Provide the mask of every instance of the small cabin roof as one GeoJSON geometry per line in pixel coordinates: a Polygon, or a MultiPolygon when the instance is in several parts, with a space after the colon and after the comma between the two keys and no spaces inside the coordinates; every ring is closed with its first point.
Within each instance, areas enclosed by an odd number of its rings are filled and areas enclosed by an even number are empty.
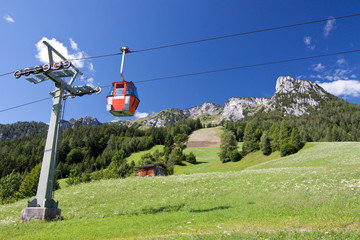
{"type": "Polygon", "coordinates": [[[157,163],[153,164],[144,165],[140,166],[134,168],[140,169],[145,168],[149,168],[157,166],[161,166],[165,168],[167,168],[167,166],[161,163],[157,163]]]}

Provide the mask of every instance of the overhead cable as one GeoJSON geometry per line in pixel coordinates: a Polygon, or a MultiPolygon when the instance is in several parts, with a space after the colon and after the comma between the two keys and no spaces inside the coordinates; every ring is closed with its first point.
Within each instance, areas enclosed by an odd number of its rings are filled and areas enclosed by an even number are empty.
{"type": "Polygon", "coordinates": [[[348,18],[353,17],[360,16],[360,13],[356,13],[358,14],[353,14],[344,16],[336,17],[331,17],[324,19],[316,20],[305,22],[287,25],[255,30],[251,31],[232,34],[214,37],[197,40],[190,41],[186,42],[172,44],[161,46],[155,47],[139,50],[132,51],[133,53],[138,52],[150,51],[153,50],[165,48],[178,46],[197,43],[214,40],[239,36],[252,34],[269,31],[282,29],[311,24],[318,23],[326,21],[333,20],[348,18]]]}
{"type": "Polygon", "coordinates": [[[6,109],[0,110],[0,112],[4,112],[10,110],[21,107],[32,104],[43,101],[47,100],[52,98],[53,97],[49,97],[45,98],[37,100],[23,104],[11,107],[6,109]]]}
{"type": "MultiPolygon", "coordinates": [[[[345,54],[355,53],[360,52],[360,49],[356,49],[358,50],[353,50],[324,54],[312,56],[304,57],[289,59],[273,61],[268,62],[246,65],[235,67],[212,70],[211,70],[200,72],[177,75],[161,77],[149,79],[144,80],[134,81],[134,83],[138,83],[156,81],[169,79],[176,78],[191,76],[219,72],[240,69],[249,68],[274,64],[283,63],[297,61],[311,59],[325,57],[338,55],[345,54]]],[[[3,112],[17,108],[35,103],[46,100],[50,99],[53,97],[49,97],[47,98],[46,98],[27,103],[12,107],[6,109],[0,110],[0,112],[3,112]]],[[[103,88],[112,87],[110,86],[112,85],[104,85],[99,87],[103,88]]]]}
{"type": "MultiPolygon", "coordinates": [[[[343,16],[335,17],[331,17],[324,19],[316,20],[305,22],[287,25],[268,28],[255,30],[246,32],[237,33],[226,35],[196,40],[166,45],[155,47],[137,50],[132,51],[129,53],[135,53],[148,51],[166,48],[179,46],[184,45],[197,43],[214,40],[233,37],[252,34],[269,31],[282,29],[311,24],[318,23],[331,20],[335,20],[354,17],[360,16],[360,13],[354,13],[356,14],[352,14],[343,16]]],[[[68,60],[73,61],[90,59],[110,57],[120,55],[123,53],[121,52],[115,52],[117,53],[106,54],[94,56],[89,56],[85,57],[68,59],[68,60]]],[[[8,73],[0,74],[0,77],[12,74],[14,71],[8,73]]]]}
{"type": "Polygon", "coordinates": [[[114,56],[123,54],[121,53],[123,52],[116,52],[118,53],[107,54],[95,56],[91,56],[79,58],[68,59],[68,60],[72,61],[83,60],[90,59],[101,58],[114,56]]]}
{"type": "MultiPolygon", "coordinates": [[[[345,54],[360,52],[360,48],[356,50],[344,51],[340,52],[330,53],[318,55],[304,57],[289,59],[280,60],[253,64],[234,67],[228,68],[218,69],[199,72],[176,75],[154,78],[142,80],[134,81],[132,82],[137,83],[156,81],[169,79],[176,78],[205,74],[232,70],[248,68],[274,64],[290,62],[304,60],[318,58],[331,56],[345,54]]],[[[102,85],[104,86],[99,86],[102,88],[111,87],[111,85],[102,85]]]]}
{"type": "Polygon", "coordinates": [[[304,60],[318,58],[337,55],[353,53],[360,52],[360,49],[356,50],[346,51],[341,52],[331,53],[319,55],[304,57],[289,59],[274,61],[267,62],[241,66],[228,68],[219,69],[200,72],[192,73],[177,75],[161,77],[137,81],[134,81],[134,83],[148,82],[174,78],[184,77],[198,75],[212,73],[226,71],[238,69],[248,68],[261,66],[274,64],[290,62],[304,60]]]}
{"type": "Polygon", "coordinates": [[[0,77],[8,75],[13,74],[14,71],[6,73],[3,74],[0,74],[0,77]]]}
{"type": "MultiPolygon", "coordinates": [[[[306,22],[298,23],[287,25],[268,28],[261,29],[245,32],[231,34],[227,35],[219,36],[208,38],[197,40],[166,45],[155,47],[143,49],[138,50],[130,51],[130,53],[135,53],[148,51],[166,48],[179,46],[184,45],[197,43],[214,40],[233,37],[252,34],[269,31],[277,30],[287,28],[311,24],[323,22],[331,20],[335,20],[354,17],[360,16],[360,13],[354,13],[356,14],[352,14],[343,16],[335,17],[331,17],[324,19],[310,21],[306,22]]],[[[121,52],[117,52],[117,53],[88,57],[69,59],[70,60],[79,60],[95,58],[99,58],[119,55],[123,53],[121,52]]]]}

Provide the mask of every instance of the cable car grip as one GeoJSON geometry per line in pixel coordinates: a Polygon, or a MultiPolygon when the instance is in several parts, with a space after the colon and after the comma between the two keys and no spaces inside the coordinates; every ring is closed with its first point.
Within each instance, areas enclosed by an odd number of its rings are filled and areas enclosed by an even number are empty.
{"type": "Polygon", "coordinates": [[[130,51],[128,47],[126,45],[125,47],[121,47],[120,49],[122,52],[122,61],[121,65],[120,74],[122,81],[125,82],[124,78],[123,77],[123,70],[125,58],[125,53],[130,53],[130,51]]]}

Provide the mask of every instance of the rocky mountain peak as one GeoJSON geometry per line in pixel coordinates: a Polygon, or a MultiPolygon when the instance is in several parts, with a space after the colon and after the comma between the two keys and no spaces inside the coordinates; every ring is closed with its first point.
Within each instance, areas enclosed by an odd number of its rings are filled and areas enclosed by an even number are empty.
{"type": "Polygon", "coordinates": [[[321,101],[331,95],[324,90],[324,89],[314,82],[306,80],[297,80],[289,76],[285,77],[282,76],[277,79],[276,86],[276,91],[272,98],[268,109],[272,110],[276,109],[281,111],[287,114],[292,114],[298,116],[308,113],[310,109],[317,108],[320,104],[321,101]]]}
{"type": "Polygon", "coordinates": [[[244,118],[247,113],[256,112],[262,108],[268,105],[270,98],[262,97],[232,97],[226,102],[223,113],[221,115],[221,119],[234,120],[236,120],[244,118]]]}
{"type": "Polygon", "coordinates": [[[85,126],[97,126],[102,124],[96,119],[96,118],[88,116],[86,116],[83,118],[76,119],[72,118],[68,121],[62,121],[60,126],[61,130],[64,130],[68,128],[73,128],[85,126]]]}
{"type": "Polygon", "coordinates": [[[203,114],[216,115],[218,115],[222,113],[223,109],[223,107],[217,104],[212,103],[208,102],[206,102],[201,105],[198,105],[194,107],[186,109],[182,111],[186,116],[193,117],[197,117],[203,114]]]}
{"type": "Polygon", "coordinates": [[[198,118],[204,123],[211,123],[215,124],[225,120],[235,121],[260,112],[280,111],[286,114],[290,114],[298,116],[309,113],[311,110],[318,109],[323,101],[332,95],[328,93],[316,83],[306,80],[298,80],[289,76],[281,76],[277,78],[275,94],[271,97],[232,97],[226,102],[224,107],[219,105],[207,102],[197,106],[183,110],[177,109],[171,109],[165,110],[142,119],[137,120],[138,123],[148,126],[161,127],[189,117],[198,118]]]}
{"type": "Polygon", "coordinates": [[[170,108],[172,109],[167,109],[144,118],[141,122],[148,127],[163,127],[167,125],[172,124],[180,120],[185,119],[189,116],[184,115],[182,111],[179,109],[170,108]]]}
{"type": "Polygon", "coordinates": [[[321,95],[325,95],[327,94],[325,90],[317,84],[313,82],[306,80],[296,80],[295,78],[288,76],[279,76],[276,82],[276,89],[275,94],[279,94],[284,93],[282,94],[291,93],[308,93],[313,91],[317,94],[321,95]]]}

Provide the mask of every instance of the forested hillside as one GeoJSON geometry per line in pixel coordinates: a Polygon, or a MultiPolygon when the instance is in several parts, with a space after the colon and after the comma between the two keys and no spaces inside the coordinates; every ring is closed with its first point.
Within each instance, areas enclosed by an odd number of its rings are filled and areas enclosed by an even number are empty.
{"type": "MultiPolygon", "coordinates": [[[[160,144],[171,147],[163,159],[171,170],[175,162],[169,158],[177,135],[182,136],[187,136],[193,131],[202,127],[199,120],[186,119],[165,127],[142,130],[137,128],[119,125],[115,123],[105,124],[93,127],[89,126],[77,128],[69,128],[60,134],[60,142],[58,150],[58,164],[56,173],[58,178],[70,177],[73,181],[86,181],[90,180],[90,174],[96,171],[95,178],[101,178],[124,177],[130,174],[133,170],[134,165],[131,166],[126,163],[125,158],[135,152],[148,149],[156,144],[160,144]],[[109,169],[109,171],[101,171],[104,169],[109,169]]],[[[30,184],[23,181],[33,181],[39,175],[33,170],[42,159],[45,142],[45,133],[21,137],[11,140],[5,140],[0,142],[0,200],[4,201],[20,195],[16,193],[21,184],[30,184]],[[30,175],[34,175],[32,178],[28,177],[30,175]]],[[[36,185],[34,190],[36,193],[36,185]]]]}
{"type": "MultiPolygon", "coordinates": [[[[346,101],[337,97],[333,97],[322,103],[322,107],[320,109],[311,111],[310,113],[299,116],[290,115],[277,111],[273,111],[266,113],[262,112],[234,122],[226,122],[226,128],[233,131],[239,141],[243,140],[245,128],[250,121],[258,132],[271,131],[271,127],[275,131],[280,131],[280,123],[285,119],[291,125],[297,126],[302,140],[308,142],[312,142],[325,141],[329,142],[336,141],[360,141],[360,106],[346,101]]],[[[261,134],[258,137],[260,141],[261,134]]]]}
{"type": "MultiPolygon", "coordinates": [[[[153,127],[145,128],[140,124],[135,124],[131,126],[115,123],[104,124],[97,126],[71,127],[61,132],[58,154],[57,178],[69,178],[70,184],[104,178],[125,177],[133,173],[135,164],[124,160],[132,153],[149,149],[155,145],[164,145],[163,150],[142,157],[138,163],[143,164],[161,162],[169,166],[167,174],[172,174],[174,164],[182,164],[183,161],[196,162],[196,157],[192,154],[186,155],[183,151],[190,132],[203,127],[200,118],[194,119],[190,117],[185,119],[174,121],[169,121],[165,127],[153,127]]],[[[295,116],[278,110],[266,111],[259,111],[235,122],[224,120],[218,123],[234,135],[234,141],[230,135],[223,137],[230,139],[232,143],[227,147],[225,152],[220,153],[221,162],[238,161],[247,154],[261,149],[265,155],[278,150],[284,156],[297,152],[305,142],[331,141],[360,141],[360,106],[334,96],[330,96],[320,102],[321,107],[315,108],[311,111],[300,116],[295,116]],[[236,148],[236,141],[244,142],[242,151],[238,152],[236,148]]],[[[12,199],[17,196],[27,196],[17,190],[29,185],[33,186],[33,193],[29,192],[28,195],[35,194],[37,173],[36,167],[42,159],[46,135],[46,125],[42,123],[18,123],[10,125],[2,125],[2,139],[0,143],[0,190],[1,200],[12,199]]]]}
{"type": "Polygon", "coordinates": [[[0,141],[2,140],[9,139],[13,139],[24,136],[29,135],[37,134],[41,133],[45,133],[48,127],[45,123],[39,122],[16,122],[18,123],[10,124],[0,124],[0,141]]]}
{"type": "Polygon", "coordinates": [[[359,143],[308,143],[298,154],[281,158],[276,154],[263,158],[260,153],[250,154],[238,163],[229,163],[223,164],[217,159],[209,159],[214,151],[203,148],[199,149],[200,163],[184,169],[180,175],[152,178],[134,178],[103,180],[64,188],[56,191],[55,198],[60,204],[64,220],[45,223],[41,221],[22,222],[19,216],[27,201],[21,200],[15,203],[0,206],[0,239],[71,239],[75,236],[79,239],[232,239],[343,239],[355,240],[359,238],[360,221],[358,215],[360,211],[359,198],[360,151],[359,143]]]}

